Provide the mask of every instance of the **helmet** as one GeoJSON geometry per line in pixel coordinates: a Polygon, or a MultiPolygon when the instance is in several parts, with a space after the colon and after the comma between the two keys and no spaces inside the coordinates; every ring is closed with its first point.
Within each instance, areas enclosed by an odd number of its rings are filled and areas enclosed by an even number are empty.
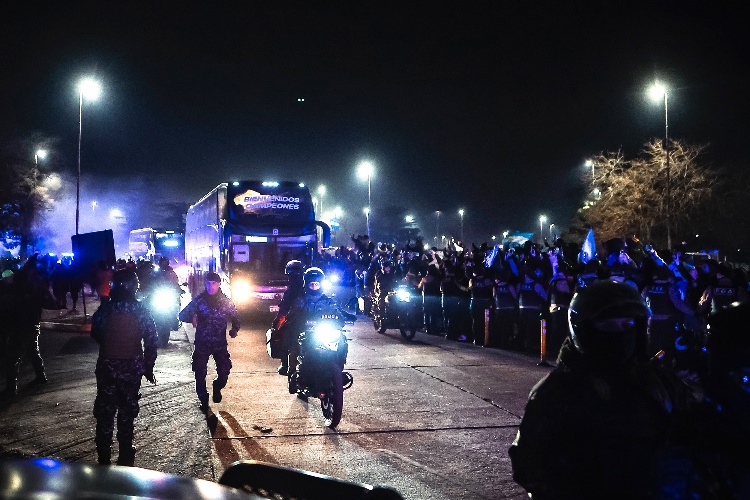
{"type": "Polygon", "coordinates": [[[316,267],[312,267],[307,269],[304,273],[303,278],[304,287],[308,293],[322,293],[322,282],[325,276],[324,272],[320,268],[316,267]]]}
{"type": "Polygon", "coordinates": [[[290,260],[285,267],[285,274],[290,275],[301,276],[304,271],[304,265],[301,261],[297,260],[290,260]]]}
{"type": "Polygon", "coordinates": [[[137,274],[131,270],[123,269],[121,270],[117,270],[113,275],[111,283],[111,294],[113,299],[133,299],[139,287],[139,282],[137,274]]]}
{"type": "Polygon", "coordinates": [[[615,367],[626,363],[636,356],[644,359],[647,355],[647,328],[651,312],[636,289],[628,284],[611,281],[598,281],[576,293],[570,303],[568,316],[571,337],[576,348],[580,353],[594,363],[615,367]]]}

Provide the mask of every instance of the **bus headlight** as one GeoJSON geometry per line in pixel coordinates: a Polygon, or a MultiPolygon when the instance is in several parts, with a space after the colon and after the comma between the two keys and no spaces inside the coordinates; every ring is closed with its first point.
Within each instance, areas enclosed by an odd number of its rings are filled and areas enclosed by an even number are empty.
{"type": "Polygon", "coordinates": [[[231,289],[232,295],[232,300],[236,302],[246,302],[250,300],[252,293],[252,286],[249,280],[242,278],[232,279],[231,289]]]}

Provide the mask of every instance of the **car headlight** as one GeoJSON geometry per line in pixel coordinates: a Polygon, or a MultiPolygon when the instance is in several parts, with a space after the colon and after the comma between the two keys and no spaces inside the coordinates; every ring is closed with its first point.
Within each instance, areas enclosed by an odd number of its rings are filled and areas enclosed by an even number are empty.
{"type": "Polygon", "coordinates": [[[404,289],[399,289],[396,294],[398,299],[399,300],[403,302],[409,302],[411,299],[411,294],[408,290],[404,289]]]}
{"type": "Polygon", "coordinates": [[[340,329],[328,323],[323,323],[314,327],[313,332],[313,338],[314,342],[330,350],[338,350],[338,346],[341,336],[340,329]]]}
{"type": "Polygon", "coordinates": [[[231,285],[232,300],[236,302],[242,302],[249,301],[251,297],[252,293],[252,286],[249,280],[241,278],[233,279],[231,285]]]}
{"type": "Polygon", "coordinates": [[[157,288],[151,298],[151,305],[154,310],[160,312],[166,312],[174,308],[176,303],[176,293],[168,288],[157,288]]]}

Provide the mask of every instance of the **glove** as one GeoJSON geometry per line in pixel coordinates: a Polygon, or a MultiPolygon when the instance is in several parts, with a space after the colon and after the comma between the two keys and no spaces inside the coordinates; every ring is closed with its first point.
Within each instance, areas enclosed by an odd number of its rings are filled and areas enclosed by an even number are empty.
{"type": "Polygon", "coordinates": [[[229,332],[229,336],[232,338],[236,338],[238,334],[238,330],[232,329],[230,329],[229,332]]]}
{"type": "Polygon", "coordinates": [[[144,373],[144,378],[145,376],[146,380],[155,385],[156,383],[156,379],[154,374],[152,370],[149,370],[144,373]]]}

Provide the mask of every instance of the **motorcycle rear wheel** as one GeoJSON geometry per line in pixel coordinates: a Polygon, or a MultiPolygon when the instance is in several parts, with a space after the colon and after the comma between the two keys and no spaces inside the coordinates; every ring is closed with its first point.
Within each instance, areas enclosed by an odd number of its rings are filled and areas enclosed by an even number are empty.
{"type": "Polygon", "coordinates": [[[340,422],[342,416],[343,404],[343,376],[341,371],[337,370],[332,375],[331,386],[324,397],[321,400],[321,407],[326,426],[330,428],[335,428],[340,422]]]}

